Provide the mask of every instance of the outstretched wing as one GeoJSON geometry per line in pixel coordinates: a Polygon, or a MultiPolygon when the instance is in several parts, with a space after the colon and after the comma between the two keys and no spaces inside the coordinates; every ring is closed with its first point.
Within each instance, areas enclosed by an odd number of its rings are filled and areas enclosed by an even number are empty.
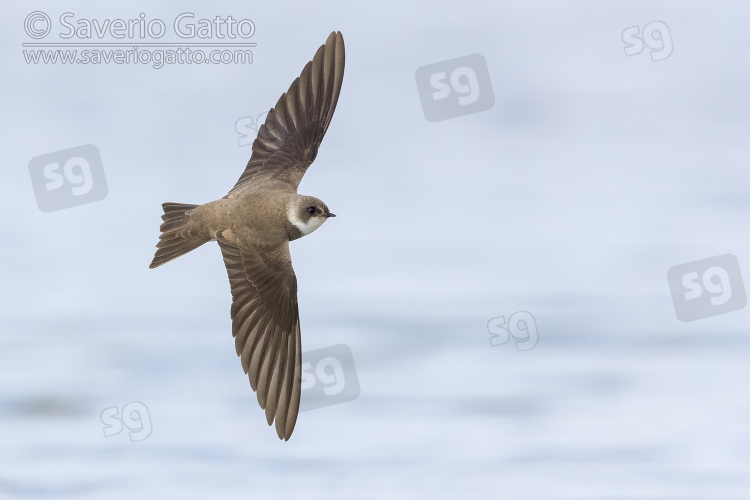
{"type": "Polygon", "coordinates": [[[257,249],[241,249],[218,234],[217,238],[228,273],[233,301],[231,309],[232,329],[237,354],[263,409],[269,425],[275,420],[277,433],[280,439],[288,440],[294,429],[300,405],[301,379],[301,347],[296,278],[292,266],[288,242],[271,251],[257,249]]]}
{"type": "Polygon", "coordinates": [[[340,92],[343,79],[345,54],[343,37],[340,32],[332,32],[325,44],[319,48],[314,57],[304,68],[300,76],[293,82],[288,91],[281,96],[275,107],[270,110],[252,146],[252,154],[244,172],[227,196],[231,198],[251,180],[253,184],[266,181],[276,181],[287,184],[296,190],[306,170],[314,160],[333,115],[340,92]]]}

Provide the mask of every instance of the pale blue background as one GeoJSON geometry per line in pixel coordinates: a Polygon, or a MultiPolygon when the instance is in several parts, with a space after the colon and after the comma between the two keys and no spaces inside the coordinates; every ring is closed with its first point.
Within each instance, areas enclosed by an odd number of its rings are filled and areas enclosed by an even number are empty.
{"type": "Polygon", "coordinates": [[[748,309],[686,324],[676,320],[665,273],[675,265],[726,253],[736,254],[748,282],[749,15],[747,2],[493,3],[485,2],[174,2],[155,7],[143,1],[114,5],[69,1],[6,6],[1,25],[3,171],[0,208],[3,213],[0,317],[0,498],[359,498],[648,499],[700,500],[745,499],[750,489],[748,309]],[[238,147],[235,122],[268,111],[333,29],[346,37],[346,76],[336,114],[315,163],[299,189],[324,200],[339,217],[293,245],[305,351],[345,342],[354,352],[362,393],[357,401],[303,413],[291,440],[283,444],[266,424],[234,352],[230,331],[228,282],[218,248],[210,244],[158,270],[147,269],[157,239],[161,201],[202,203],[222,196],[237,181],[250,150],[238,147]],[[151,66],[26,65],[22,56],[23,20],[31,10],[44,10],[54,18],[69,10],[79,18],[173,18],[183,12],[250,18],[257,24],[253,65],[151,66]],[[475,53],[486,57],[497,103],[490,111],[436,123],[424,120],[413,74],[419,66],[475,53]],[[110,194],[101,202],[47,214],[37,209],[27,167],[31,157],[89,143],[100,148],[110,194]],[[490,348],[487,320],[521,310],[535,314],[541,336],[535,349],[519,353],[511,344],[490,348]],[[131,443],[125,434],[104,438],[100,412],[138,400],[149,407],[154,432],[144,441],[131,443]],[[647,53],[625,58],[621,32],[660,19],[670,27],[675,52],[665,61],[652,62],[647,53]]]}

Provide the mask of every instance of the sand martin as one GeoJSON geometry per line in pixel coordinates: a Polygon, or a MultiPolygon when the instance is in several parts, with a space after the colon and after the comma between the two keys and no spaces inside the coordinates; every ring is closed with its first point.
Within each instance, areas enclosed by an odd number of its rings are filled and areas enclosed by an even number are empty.
{"type": "Polygon", "coordinates": [[[334,113],[343,80],[345,54],[343,36],[334,31],[267,115],[252,146],[251,158],[237,183],[224,198],[201,205],[164,203],[160,239],[150,268],[158,267],[210,241],[217,241],[227,269],[232,295],[231,318],[236,351],[270,425],[275,420],[278,437],[288,441],[294,429],[300,405],[301,371],[301,346],[296,277],[292,265],[289,242],[311,233],[334,215],[320,199],[296,193],[298,186],[307,169],[313,162],[334,113]]]}

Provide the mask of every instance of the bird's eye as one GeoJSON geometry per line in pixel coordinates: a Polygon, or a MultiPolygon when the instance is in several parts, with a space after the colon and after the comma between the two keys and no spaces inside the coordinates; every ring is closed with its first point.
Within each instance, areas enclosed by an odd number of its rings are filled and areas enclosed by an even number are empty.
{"type": "Polygon", "coordinates": [[[310,207],[307,209],[308,213],[313,214],[314,214],[316,210],[315,207],[310,207]]]}

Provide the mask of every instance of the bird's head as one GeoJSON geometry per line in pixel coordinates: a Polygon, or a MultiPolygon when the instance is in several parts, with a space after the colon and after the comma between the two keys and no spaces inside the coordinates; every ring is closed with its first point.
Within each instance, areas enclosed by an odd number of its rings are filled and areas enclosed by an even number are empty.
{"type": "Polygon", "coordinates": [[[308,196],[298,196],[288,209],[288,216],[289,222],[299,230],[302,236],[309,234],[321,226],[329,217],[336,217],[336,215],[330,212],[326,204],[314,197],[308,196]]]}

